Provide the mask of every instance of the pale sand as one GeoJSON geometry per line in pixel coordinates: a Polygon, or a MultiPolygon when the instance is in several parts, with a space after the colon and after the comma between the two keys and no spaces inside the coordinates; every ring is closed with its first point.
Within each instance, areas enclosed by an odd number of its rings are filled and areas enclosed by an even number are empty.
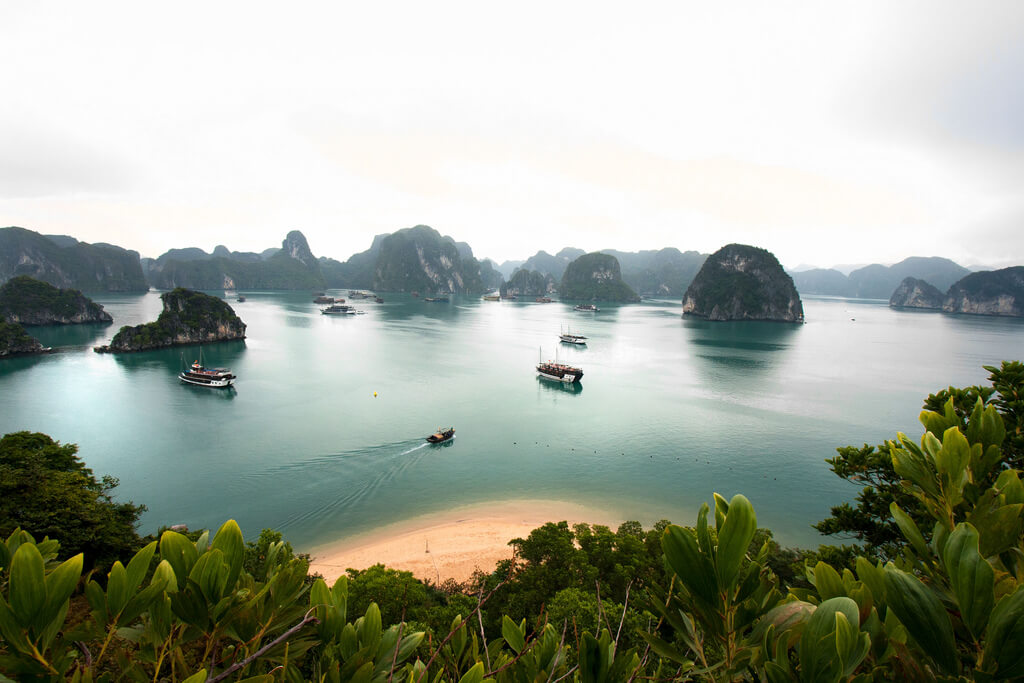
{"type": "Polygon", "coordinates": [[[439,583],[451,578],[460,582],[468,580],[475,570],[491,572],[499,561],[511,557],[513,549],[507,543],[514,538],[526,538],[532,530],[548,522],[568,521],[570,525],[581,522],[607,525],[614,530],[622,520],[610,511],[560,501],[512,500],[462,507],[436,514],[419,517],[379,528],[370,533],[333,542],[313,549],[310,570],[322,574],[329,584],[348,569],[364,569],[380,563],[390,568],[409,571],[419,579],[439,583]]]}

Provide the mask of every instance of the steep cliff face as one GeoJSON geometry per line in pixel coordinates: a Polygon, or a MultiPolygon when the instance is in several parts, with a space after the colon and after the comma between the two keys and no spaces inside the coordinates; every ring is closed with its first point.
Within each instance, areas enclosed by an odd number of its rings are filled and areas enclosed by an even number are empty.
{"type": "Polygon", "coordinates": [[[940,290],[923,280],[911,277],[906,277],[891,295],[889,303],[890,307],[902,308],[941,309],[946,297],[940,290]]]}
{"type": "Polygon", "coordinates": [[[785,272],[774,255],[766,250],[748,245],[730,244],[708,257],[698,274],[685,293],[683,303],[683,314],[697,316],[717,321],[736,320],[767,320],[787,322],[803,321],[802,303],[791,278],[785,272]]]}
{"type": "Polygon", "coordinates": [[[18,227],[0,228],[0,282],[21,275],[26,275],[61,288],[70,288],[86,291],[143,291],[147,289],[138,253],[107,244],[87,244],[66,236],[49,237],[18,227]]]}
{"type": "Polygon", "coordinates": [[[46,351],[40,342],[28,335],[20,325],[0,320],[0,359],[24,355],[40,354],[46,351]]]}
{"type": "Polygon", "coordinates": [[[298,231],[291,231],[283,241],[281,249],[267,250],[261,254],[249,252],[231,252],[220,244],[211,255],[197,248],[173,249],[147,264],[146,275],[151,286],[162,289],[181,287],[192,289],[253,289],[286,290],[324,288],[325,281],[318,262],[311,252],[304,236],[298,231]]]}
{"type": "Polygon", "coordinates": [[[521,296],[530,297],[543,296],[554,290],[555,284],[552,276],[535,271],[520,269],[514,273],[509,281],[501,285],[500,292],[502,296],[521,296]]]}
{"type": "Polygon", "coordinates": [[[27,276],[18,276],[10,280],[0,287],[0,317],[9,322],[24,325],[72,324],[87,323],[112,323],[112,317],[104,311],[102,306],[95,303],[78,291],[71,289],[59,289],[49,284],[27,276]]]}
{"type": "Polygon", "coordinates": [[[1024,316],[1024,265],[998,270],[973,273],[963,278],[950,287],[941,309],[948,312],[984,315],[1012,316],[1017,317],[1024,316]]]}
{"type": "Polygon", "coordinates": [[[640,297],[622,280],[620,264],[614,256],[598,252],[579,256],[568,265],[562,278],[560,289],[561,298],[569,300],[576,300],[618,302],[638,302],[640,297]]]}
{"type": "Polygon", "coordinates": [[[162,294],[163,311],[155,322],[133,327],[122,327],[108,346],[96,347],[99,352],[131,352],[179,345],[244,339],[246,326],[227,303],[218,298],[181,288],[162,294]]]}
{"type": "Polygon", "coordinates": [[[410,292],[408,291],[478,294],[484,291],[480,265],[464,244],[463,255],[452,237],[444,237],[428,226],[421,225],[397,231],[383,238],[380,242],[373,273],[372,289],[380,291],[410,292]]]}

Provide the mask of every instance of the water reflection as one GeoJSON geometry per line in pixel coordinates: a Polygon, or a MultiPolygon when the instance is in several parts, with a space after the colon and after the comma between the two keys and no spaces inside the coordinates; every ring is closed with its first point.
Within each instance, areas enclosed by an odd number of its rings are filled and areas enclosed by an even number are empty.
{"type": "Polygon", "coordinates": [[[205,345],[187,345],[137,352],[112,354],[118,365],[127,370],[163,370],[175,374],[181,371],[194,360],[201,360],[203,365],[210,367],[232,367],[236,361],[240,361],[245,348],[245,340],[234,340],[205,345]]]}
{"type": "Polygon", "coordinates": [[[747,382],[752,375],[762,375],[782,366],[785,358],[793,347],[803,326],[794,324],[760,321],[740,321],[714,322],[701,319],[683,318],[682,326],[686,334],[686,341],[694,350],[692,357],[696,362],[696,368],[708,379],[709,385],[728,393],[736,388],[734,384],[747,382]]]}
{"type": "Polygon", "coordinates": [[[536,380],[539,386],[546,390],[558,393],[574,395],[580,394],[583,390],[582,382],[566,383],[559,381],[546,379],[537,375],[536,380]]]}
{"type": "Polygon", "coordinates": [[[91,323],[89,324],[57,325],[35,326],[26,328],[30,335],[38,339],[43,345],[56,348],[67,347],[81,347],[92,346],[105,334],[112,323],[91,323]]]}

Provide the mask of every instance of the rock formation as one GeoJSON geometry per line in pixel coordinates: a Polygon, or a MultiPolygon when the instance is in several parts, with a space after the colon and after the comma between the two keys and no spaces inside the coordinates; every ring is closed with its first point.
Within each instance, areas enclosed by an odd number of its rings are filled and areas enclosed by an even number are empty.
{"type": "Polygon", "coordinates": [[[49,284],[27,276],[17,276],[0,286],[0,317],[8,322],[24,325],[72,324],[87,323],[112,323],[112,317],[100,306],[75,289],[59,289],[49,284]]]}
{"type": "Polygon", "coordinates": [[[901,308],[940,309],[943,305],[946,296],[935,287],[923,280],[911,277],[906,277],[893,293],[889,302],[890,307],[901,308]]]}
{"type": "Polygon", "coordinates": [[[155,322],[133,327],[122,327],[108,346],[96,347],[97,352],[130,352],[181,345],[244,339],[246,326],[226,302],[218,298],[182,288],[178,288],[161,295],[163,311],[155,322]]]}
{"type": "Polygon", "coordinates": [[[598,252],[579,256],[567,266],[561,282],[560,293],[562,298],[568,300],[602,301],[613,302],[638,302],[640,297],[622,280],[619,262],[614,256],[598,252]]]}
{"type": "Polygon", "coordinates": [[[39,341],[28,335],[20,325],[0,320],[0,360],[16,356],[39,354],[47,351],[39,341]]]}
{"type": "Polygon", "coordinates": [[[371,289],[379,291],[409,292],[414,291],[425,292],[479,294],[485,291],[480,264],[466,244],[459,245],[451,237],[443,236],[429,226],[419,225],[412,228],[403,229],[380,239],[374,263],[371,289]]]}
{"type": "Polygon", "coordinates": [[[525,269],[516,270],[509,281],[501,285],[500,290],[501,297],[512,296],[537,297],[546,295],[554,289],[554,281],[551,276],[535,271],[529,271],[525,269]]]}
{"type": "Polygon", "coordinates": [[[738,320],[767,320],[800,323],[803,319],[802,303],[791,278],[785,272],[774,255],[766,250],[748,245],[730,244],[709,256],[686,292],[683,301],[683,314],[697,316],[717,321],[738,320]]]}
{"type": "Polygon", "coordinates": [[[961,279],[951,286],[945,298],[942,308],[946,312],[984,315],[1013,316],[1017,317],[1024,316],[1024,265],[997,270],[973,273],[961,279]]]}

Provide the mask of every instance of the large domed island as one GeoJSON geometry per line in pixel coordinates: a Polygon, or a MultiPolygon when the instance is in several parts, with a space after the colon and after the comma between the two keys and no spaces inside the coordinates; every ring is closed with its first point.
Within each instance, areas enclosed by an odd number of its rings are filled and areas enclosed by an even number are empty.
{"type": "Polygon", "coordinates": [[[759,320],[789,322],[803,322],[802,303],[792,280],[772,253],[762,248],[738,244],[729,244],[708,257],[698,274],[684,294],[683,303],[683,316],[696,316],[715,321],[746,320],[759,320]]]}
{"type": "Polygon", "coordinates": [[[133,352],[173,346],[244,339],[246,326],[227,303],[218,298],[203,293],[181,288],[161,294],[164,309],[156,321],[133,327],[123,326],[108,345],[95,347],[95,351],[102,353],[113,352],[133,352]]]}

